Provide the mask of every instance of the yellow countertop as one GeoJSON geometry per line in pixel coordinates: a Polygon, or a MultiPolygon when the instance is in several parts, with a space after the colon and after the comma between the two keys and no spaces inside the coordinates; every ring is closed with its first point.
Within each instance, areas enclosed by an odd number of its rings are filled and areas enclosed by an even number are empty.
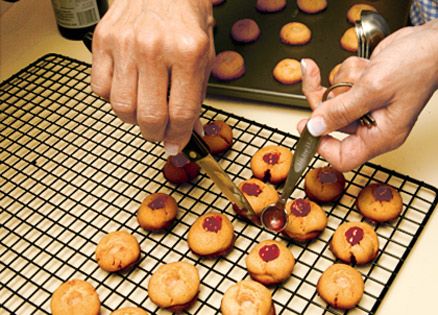
{"type": "MultiPolygon", "coordinates": [[[[6,79],[38,58],[48,53],[57,53],[90,63],[92,58],[81,42],[65,40],[57,31],[54,15],[50,1],[25,0],[11,5],[1,1],[0,50],[1,81],[6,79]]],[[[436,297],[438,290],[438,270],[437,266],[438,254],[438,215],[435,211],[389,290],[378,310],[377,314],[431,314],[436,308],[436,297]]],[[[435,93],[421,114],[408,140],[398,149],[372,160],[375,163],[438,187],[438,169],[437,164],[438,148],[436,136],[438,135],[438,93],[435,93]]],[[[296,135],[296,125],[299,120],[309,116],[308,110],[240,100],[215,98],[208,97],[204,103],[296,135]]]]}

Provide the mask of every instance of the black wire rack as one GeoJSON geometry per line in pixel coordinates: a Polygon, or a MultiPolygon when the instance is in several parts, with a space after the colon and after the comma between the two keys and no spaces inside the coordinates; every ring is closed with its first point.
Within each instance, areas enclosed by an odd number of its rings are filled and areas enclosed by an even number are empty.
{"type": "MultiPolygon", "coordinates": [[[[297,244],[237,218],[228,202],[205,174],[201,173],[192,183],[176,186],[166,181],[162,173],[165,160],[163,146],[144,141],[137,127],[125,124],[117,119],[106,102],[92,94],[89,85],[90,65],[61,55],[49,54],[39,59],[1,84],[0,93],[1,166],[0,219],[0,308],[6,312],[16,314],[49,313],[51,295],[60,284],[72,278],[88,280],[96,289],[102,303],[102,314],[123,306],[137,305],[155,314],[165,314],[148,297],[147,286],[150,276],[163,263],[185,260],[197,265],[201,278],[201,288],[198,300],[186,313],[191,314],[219,314],[222,294],[232,284],[248,277],[244,260],[250,249],[263,239],[283,239],[294,254],[296,263],[292,276],[283,284],[271,288],[277,314],[338,314],[347,313],[330,307],[316,294],[316,284],[322,272],[336,260],[328,248],[331,235],[342,222],[364,220],[354,206],[359,190],[371,182],[384,182],[396,187],[402,196],[404,205],[402,215],[391,224],[374,225],[380,242],[380,250],[375,262],[358,268],[365,281],[365,293],[359,305],[348,314],[371,314],[375,312],[437,204],[437,189],[423,182],[370,163],[345,174],[347,181],[346,191],[339,202],[323,206],[329,218],[327,228],[314,242],[297,244]],[[234,224],[236,239],[234,248],[226,257],[218,259],[201,259],[190,252],[186,240],[188,230],[197,217],[208,211],[218,211],[227,215],[234,224]],[[126,229],[137,238],[141,247],[141,259],[137,267],[127,272],[112,274],[98,268],[94,255],[97,243],[104,234],[119,229],[126,229]],[[136,212],[145,195],[159,191],[170,194],[177,200],[180,209],[177,220],[167,233],[149,233],[140,228],[136,220],[136,212]]],[[[280,144],[293,149],[298,138],[273,128],[204,105],[201,113],[203,122],[219,119],[227,122],[233,129],[234,143],[230,151],[217,158],[220,164],[236,183],[251,177],[250,159],[257,150],[269,144],[280,144]]],[[[302,179],[292,197],[304,197],[302,179]]],[[[315,157],[309,169],[327,164],[319,157],[315,157]]]]}

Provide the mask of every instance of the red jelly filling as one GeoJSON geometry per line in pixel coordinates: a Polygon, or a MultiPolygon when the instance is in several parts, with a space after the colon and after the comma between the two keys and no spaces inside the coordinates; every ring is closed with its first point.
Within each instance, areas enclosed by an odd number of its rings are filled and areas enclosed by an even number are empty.
{"type": "Polygon", "coordinates": [[[272,165],[277,164],[280,158],[280,153],[276,152],[273,153],[269,152],[271,153],[267,153],[263,156],[263,160],[268,164],[272,165]]]}
{"type": "Polygon", "coordinates": [[[262,191],[262,190],[257,184],[253,183],[244,183],[242,187],[242,191],[248,195],[251,196],[259,196],[262,191]]]}
{"type": "Polygon", "coordinates": [[[295,216],[300,217],[304,217],[308,215],[310,213],[311,207],[310,203],[306,200],[299,198],[292,203],[291,207],[291,211],[295,216]]]}
{"type": "Polygon", "coordinates": [[[217,125],[213,123],[211,123],[206,125],[205,124],[204,129],[205,135],[210,136],[214,136],[218,135],[220,131],[220,127],[217,125]]]}
{"type": "Polygon", "coordinates": [[[165,207],[165,202],[167,198],[167,197],[163,195],[160,195],[158,196],[148,204],[148,207],[153,210],[161,209],[165,207]]]}
{"type": "Polygon", "coordinates": [[[376,200],[381,201],[389,201],[393,198],[392,193],[391,188],[386,185],[379,185],[373,189],[373,195],[376,200]]]}
{"type": "Polygon", "coordinates": [[[205,218],[202,226],[206,231],[213,232],[217,233],[221,228],[222,224],[222,217],[215,215],[217,216],[210,216],[205,218]]]}
{"type": "Polygon", "coordinates": [[[182,153],[180,153],[175,156],[170,157],[170,160],[172,164],[176,167],[180,168],[185,166],[185,165],[189,163],[189,161],[186,156],[182,153]]]}
{"type": "Polygon", "coordinates": [[[352,227],[345,232],[345,236],[347,240],[351,245],[355,245],[359,243],[363,238],[364,236],[364,232],[362,228],[358,227],[352,227]]]}
{"type": "Polygon", "coordinates": [[[280,251],[277,245],[276,244],[272,244],[270,245],[266,245],[262,247],[259,251],[259,255],[263,261],[267,262],[271,261],[275,259],[280,256],[280,251]]]}
{"type": "Polygon", "coordinates": [[[329,169],[324,169],[319,172],[318,177],[319,181],[324,184],[329,184],[336,183],[337,181],[337,176],[335,172],[333,170],[329,169]]]}

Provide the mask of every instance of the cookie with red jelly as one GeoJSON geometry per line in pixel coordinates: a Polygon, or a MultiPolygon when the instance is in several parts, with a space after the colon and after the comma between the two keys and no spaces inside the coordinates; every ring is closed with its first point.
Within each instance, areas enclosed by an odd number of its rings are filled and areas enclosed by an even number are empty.
{"type": "Polygon", "coordinates": [[[286,227],[283,231],[284,234],[290,238],[297,241],[302,242],[314,239],[324,230],[327,224],[327,217],[323,209],[317,204],[311,200],[299,198],[288,202],[286,205],[286,211],[288,215],[288,223],[286,227]]]}
{"type": "Polygon", "coordinates": [[[216,212],[210,212],[199,217],[190,228],[188,234],[188,245],[192,252],[199,256],[212,258],[226,255],[232,248],[234,243],[234,229],[229,219],[223,214],[216,212]]]}
{"type": "Polygon", "coordinates": [[[205,134],[203,138],[209,148],[210,152],[213,154],[217,154],[222,153],[228,150],[232,145],[233,139],[233,135],[231,127],[223,121],[218,120],[207,123],[203,127],[205,134]]]}
{"type": "Polygon", "coordinates": [[[379,243],[377,235],[372,226],[363,222],[348,222],[340,225],[334,234],[330,243],[330,249],[335,256],[344,262],[360,265],[366,264],[373,260],[377,256],[379,248],[379,243]]]}
{"type": "Polygon", "coordinates": [[[308,198],[316,202],[322,203],[326,203],[335,201],[340,198],[345,188],[345,178],[343,174],[330,166],[325,166],[312,169],[307,173],[305,177],[304,188],[308,198]]]}
{"type": "Polygon", "coordinates": [[[239,188],[242,192],[257,215],[260,215],[263,209],[268,206],[274,204],[278,201],[279,197],[278,193],[275,188],[271,185],[264,182],[256,178],[251,178],[240,183],[239,188]]]}
{"type": "Polygon", "coordinates": [[[182,152],[174,156],[169,156],[169,157],[163,169],[163,173],[165,178],[172,183],[176,184],[180,184],[187,183],[191,181],[198,176],[200,171],[200,167],[195,163],[190,161],[182,152]]]}
{"type": "Polygon", "coordinates": [[[246,267],[252,279],[266,285],[272,285],[280,283],[288,279],[292,273],[295,263],[295,259],[292,253],[282,242],[275,240],[264,240],[252,248],[246,259],[246,267]]]}
{"type": "Polygon", "coordinates": [[[291,164],[293,154],[288,148],[278,145],[270,145],[262,148],[257,151],[252,158],[250,163],[252,171],[255,177],[263,181],[267,181],[275,185],[283,182],[286,178],[288,174],[291,164]]]}
{"type": "Polygon", "coordinates": [[[178,206],[175,199],[171,196],[163,193],[153,193],[153,194],[146,196],[137,212],[137,219],[141,227],[146,230],[153,231],[158,231],[166,229],[172,224],[177,215],[178,210],[178,206]]]}
{"type": "Polygon", "coordinates": [[[403,208],[403,202],[400,193],[393,187],[387,184],[381,183],[372,183],[361,190],[356,202],[356,206],[363,216],[375,222],[385,222],[393,220],[399,216],[403,208]]]}

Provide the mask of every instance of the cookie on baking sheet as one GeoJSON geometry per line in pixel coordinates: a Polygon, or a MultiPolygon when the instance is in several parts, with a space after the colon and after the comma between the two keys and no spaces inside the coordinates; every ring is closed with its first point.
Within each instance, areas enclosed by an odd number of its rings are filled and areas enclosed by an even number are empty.
{"type": "Polygon", "coordinates": [[[361,190],[356,201],[357,208],[363,216],[373,221],[382,223],[393,220],[399,216],[403,207],[403,202],[400,193],[393,187],[387,184],[379,183],[372,183],[361,190]]]}
{"type": "Polygon", "coordinates": [[[229,219],[223,214],[216,212],[209,212],[199,217],[190,228],[188,234],[188,245],[192,252],[199,256],[212,258],[226,255],[232,248],[234,243],[234,228],[229,219]]]}
{"type": "Polygon", "coordinates": [[[226,290],[222,298],[221,305],[221,313],[224,315],[246,314],[269,315],[275,315],[275,309],[272,300],[272,295],[269,289],[268,289],[263,285],[258,282],[251,280],[242,280],[242,281],[235,283],[226,290]]]}
{"type": "Polygon", "coordinates": [[[355,27],[349,27],[343,34],[340,40],[340,44],[342,48],[350,52],[356,52],[358,49],[358,40],[357,35],[355,29],[355,27]]]}
{"type": "Polygon", "coordinates": [[[297,0],[297,5],[300,10],[306,13],[311,14],[315,14],[320,12],[326,9],[328,4],[327,5],[327,0],[297,0]]]}
{"type": "Polygon", "coordinates": [[[114,311],[109,315],[149,315],[149,313],[142,309],[137,307],[124,307],[114,311]]]}
{"type": "Polygon", "coordinates": [[[154,193],[145,197],[137,213],[137,219],[141,227],[147,230],[152,231],[156,231],[163,230],[169,227],[173,222],[177,215],[178,209],[177,204],[175,200],[172,196],[162,193],[154,193]]]}
{"type": "Polygon", "coordinates": [[[373,260],[377,256],[379,248],[379,243],[377,235],[372,226],[366,223],[360,222],[348,222],[340,225],[335,232],[330,243],[330,249],[335,256],[344,262],[356,264],[360,265],[365,264],[373,260]]]}
{"type": "Polygon", "coordinates": [[[231,31],[231,37],[236,41],[242,43],[250,43],[256,41],[259,37],[261,32],[259,27],[255,20],[247,18],[236,21],[232,26],[231,31]]]}
{"type": "Polygon", "coordinates": [[[331,70],[329,74],[328,80],[330,85],[332,85],[336,82],[334,82],[335,77],[339,70],[342,64],[343,63],[338,63],[340,64],[335,65],[331,70]]]}
{"type": "Polygon", "coordinates": [[[257,215],[260,215],[263,209],[268,206],[277,202],[279,198],[278,192],[276,190],[272,185],[264,183],[264,182],[256,178],[251,178],[243,181],[239,184],[239,188],[242,192],[257,215]]]}
{"type": "Polygon", "coordinates": [[[216,120],[203,125],[204,134],[203,139],[206,143],[209,149],[212,154],[219,154],[224,152],[228,150],[232,145],[233,139],[233,135],[231,127],[223,121],[216,120]]]}
{"type": "Polygon", "coordinates": [[[126,269],[134,265],[138,260],[140,256],[140,247],[136,238],[125,230],[110,232],[101,238],[96,248],[95,254],[98,265],[104,270],[110,272],[114,272],[126,269]]]}
{"type": "Polygon", "coordinates": [[[280,30],[280,39],[282,43],[289,45],[303,45],[307,43],[311,40],[312,33],[309,27],[304,24],[300,22],[291,22],[282,26],[280,30]]]}
{"type": "Polygon", "coordinates": [[[200,171],[200,167],[196,163],[189,160],[187,158],[182,152],[174,156],[169,156],[163,168],[163,174],[166,179],[170,182],[177,185],[190,182],[197,177],[200,171]]]}
{"type": "Polygon", "coordinates": [[[311,240],[317,237],[325,228],[327,224],[327,217],[323,209],[316,203],[306,199],[297,198],[297,199],[288,202],[285,209],[288,215],[288,223],[286,227],[283,231],[283,234],[292,239],[301,242],[311,240]]]}
{"type": "Polygon", "coordinates": [[[187,309],[196,301],[199,292],[200,282],[199,272],[195,266],[187,262],[181,261],[160,265],[160,267],[152,274],[148,284],[148,295],[153,303],[172,312],[180,312],[183,310],[187,309]]]}
{"type": "Polygon", "coordinates": [[[271,13],[278,12],[282,10],[286,7],[286,0],[257,0],[256,5],[256,9],[261,12],[266,13],[271,13]]]}
{"type": "Polygon", "coordinates": [[[245,72],[245,65],[244,58],[238,52],[230,50],[220,52],[216,57],[212,69],[211,73],[216,79],[224,81],[228,81],[235,80],[243,76],[245,72]]]}
{"type": "Polygon", "coordinates": [[[349,9],[347,12],[347,19],[350,23],[355,24],[356,21],[360,20],[361,16],[361,12],[365,10],[370,11],[377,12],[376,8],[374,6],[367,4],[363,3],[359,3],[357,4],[353,4],[349,9]]]}
{"type": "Polygon", "coordinates": [[[277,145],[268,145],[258,150],[251,159],[250,165],[253,173],[255,177],[264,181],[268,181],[274,184],[278,184],[284,181],[288,174],[290,167],[293,155],[291,151],[287,148],[283,146],[277,145]]]}
{"type": "Polygon", "coordinates": [[[279,82],[286,85],[291,85],[300,82],[302,79],[302,75],[300,63],[298,60],[290,58],[285,58],[277,63],[273,70],[273,77],[279,82]]]}
{"type": "Polygon", "coordinates": [[[341,309],[350,309],[356,306],[362,298],[364,291],[364,282],[360,273],[351,266],[344,264],[333,264],[323,272],[317,283],[317,292],[327,303],[336,308],[341,309]]]}
{"type": "Polygon", "coordinates": [[[308,198],[312,200],[317,202],[322,203],[332,202],[340,198],[340,197],[344,191],[346,182],[343,173],[338,171],[329,165],[324,167],[318,167],[311,170],[307,173],[305,177],[304,188],[308,198]]]}
{"type": "Polygon", "coordinates": [[[96,315],[100,313],[100,301],[97,293],[92,285],[84,280],[76,279],[72,279],[60,285],[53,294],[50,305],[52,315],[74,315],[78,314],[85,315],[96,315]]]}
{"type": "Polygon", "coordinates": [[[264,240],[258,244],[250,251],[245,260],[247,269],[252,279],[253,279],[266,285],[271,285],[281,283],[289,278],[293,270],[295,264],[295,260],[292,253],[282,242],[274,240],[264,240]]]}

